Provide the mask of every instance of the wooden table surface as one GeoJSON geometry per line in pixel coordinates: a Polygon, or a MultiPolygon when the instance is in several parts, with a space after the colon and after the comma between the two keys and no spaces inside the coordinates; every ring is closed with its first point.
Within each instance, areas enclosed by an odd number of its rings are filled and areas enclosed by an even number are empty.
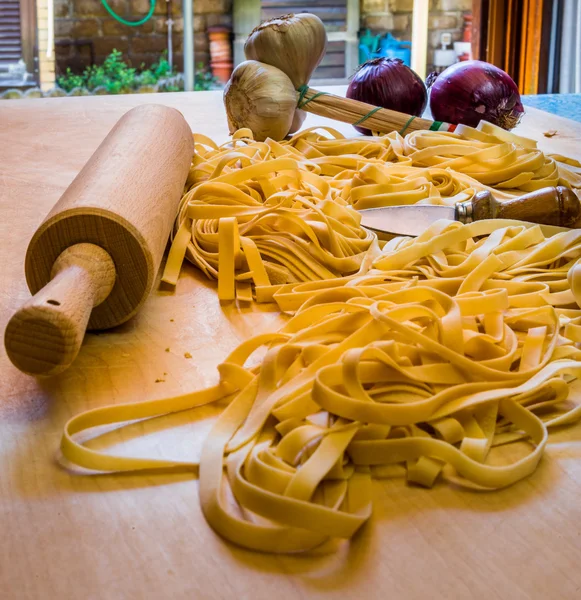
{"type": "MultiPolygon", "coordinates": [[[[430,490],[408,486],[400,479],[375,483],[374,516],[349,544],[343,544],[338,553],[326,556],[269,556],[246,551],[224,542],[207,525],[199,507],[197,482],[191,474],[73,476],[59,466],[57,449],[65,420],[91,407],[167,396],[203,387],[217,381],[216,365],[246,336],[275,328],[281,318],[272,309],[220,307],[213,284],[188,265],[174,294],[155,291],[136,318],[114,331],[88,335],[76,363],[61,376],[40,381],[17,372],[0,347],[0,599],[26,599],[265,599],[368,598],[413,599],[581,599],[581,425],[553,434],[544,459],[535,475],[506,490],[481,494],[441,484],[430,490]]],[[[0,103],[0,332],[16,308],[29,297],[23,270],[25,250],[34,230],[118,118],[131,106],[155,101],[180,108],[194,130],[224,142],[228,133],[219,92],[183,94],[14,101],[0,103]]],[[[187,458],[197,457],[216,408],[205,408],[126,428],[103,437],[97,446],[121,453],[187,458]]],[[[542,148],[581,159],[581,125],[531,109],[518,131],[541,140],[542,148]],[[559,132],[550,139],[541,135],[550,129],[559,132]]],[[[326,121],[310,117],[306,126],[326,121]]],[[[350,135],[350,126],[335,125],[350,135]]]]}

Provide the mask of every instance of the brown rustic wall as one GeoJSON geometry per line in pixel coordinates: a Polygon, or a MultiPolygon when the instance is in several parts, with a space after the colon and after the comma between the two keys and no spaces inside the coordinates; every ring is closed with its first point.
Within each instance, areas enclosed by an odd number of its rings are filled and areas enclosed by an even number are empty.
{"type": "MultiPolygon", "coordinates": [[[[413,0],[361,0],[361,26],[363,30],[369,29],[376,34],[389,31],[397,38],[404,40],[411,40],[413,0]]],[[[472,11],[472,0],[430,0],[430,7],[428,47],[428,70],[433,62],[433,51],[441,45],[440,39],[443,32],[452,33],[452,42],[461,40],[464,22],[462,16],[472,11]]]]}
{"type": "MultiPolygon", "coordinates": [[[[157,0],[153,18],[140,27],[130,27],[119,23],[109,15],[100,0],[55,0],[55,48],[57,73],[63,73],[68,66],[76,72],[91,63],[91,49],[97,65],[114,49],[120,50],[133,66],[148,65],[157,60],[162,52],[167,48],[166,0],[157,0]]],[[[206,27],[221,25],[232,27],[232,0],[194,0],[194,48],[196,64],[201,62],[207,65],[209,61],[209,45],[206,27]]],[[[151,0],[109,0],[109,4],[116,13],[127,20],[138,20],[147,14],[151,0]]],[[[180,70],[183,65],[183,24],[181,0],[174,0],[172,10],[174,23],[173,36],[174,63],[180,70]]]]}

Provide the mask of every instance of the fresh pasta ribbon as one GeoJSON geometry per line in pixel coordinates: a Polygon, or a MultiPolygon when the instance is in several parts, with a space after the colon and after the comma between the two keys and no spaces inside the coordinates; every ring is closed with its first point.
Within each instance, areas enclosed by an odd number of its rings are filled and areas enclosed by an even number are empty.
{"type": "MultiPolygon", "coordinates": [[[[487,220],[466,225],[438,221],[417,239],[398,237],[375,249],[352,275],[324,279],[321,262],[312,262],[307,268],[321,277],[274,285],[277,272],[270,266],[259,267],[260,238],[248,235],[253,218],[286,218],[286,227],[311,235],[327,250],[333,247],[328,237],[326,246],[306,224],[261,210],[211,219],[200,230],[220,246],[218,278],[223,295],[234,295],[243,251],[258,295],[275,302],[291,316],[281,330],[244,341],[218,368],[220,381],[213,387],[175,398],[99,408],[74,417],[66,425],[60,450],[71,464],[97,471],[126,471],[180,466],[198,471],[202,512],[212,528],[230,542],[261,552],[286,553],[330,548],[333,540],[350,538],[370,517],[372,510],[372,480],[402,474],[410,481],[429,488],[441,479],[484,491],[506,487],[532,474],[542,457],[551,427],[575,423],[581,418],[581,399],[570,393],[569,381],[581,375],[581,311],[575,301],[580,289],[581,232],[569,231],[545,238],[541,228],[487,220]],[[95,427],[163,415],[228,398],[230,402],[218,417],[203,446],[200,461],[129,458],[88,449],[78,435],[95,427]],[[506,445],[527,442],[530,452],[514,462],[497,463],[506,445]],[[261,347],[265,352],[259,365],[246,367],[249,357],[261,347]]],[[[255,208],[255,198],[239,205],[235,191],[221,207],[255,208]]],[[[312,206],[321,223],[339,213],[312,206]]],[[[266,211],[275,211],[287,196],[275,199],[266,211]]],[[[348,210],[344,220],[356,218],[348,210]]]]}
{"type": "Polygon", "coordinates": [[[211,278],[219,280],[218,292],[221,299],[248,301],[261,295],[268,286],[348,277],[356,274],[374,259],[378,248],[375,235],[361,227],[357,210],[391,205],[422,204],[452,205],[470,199],[480,190],[492,190],[499,200],[512,198],[526,192],[558,184],[581,190],[581,168],[577,162],[563,157],[544,155],[532,142],[524,146],[510,140],[519,138],[505,133],[505,140],[463,125],[453,132],[415,131],[403,137],[396,131],[385,136],[347,139],[331,128],[307,129],[282,142],[271,140],[257,143],[247,129],[236,132],[229,143],[219,146],[205,136],[195,134],[195,154],[177,219],[175,234],[163,277],[164,282],[175,285],[185,257],[211,278]],[[239,239],[235,242],[230,229],[233,218],[237,222],[239,239]]]}

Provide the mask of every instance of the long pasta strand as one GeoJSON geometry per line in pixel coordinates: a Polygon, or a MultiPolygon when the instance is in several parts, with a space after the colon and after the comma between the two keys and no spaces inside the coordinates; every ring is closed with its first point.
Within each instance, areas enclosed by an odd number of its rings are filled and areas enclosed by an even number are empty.
{"type": "Polygon", "coordinates": [[[63,455],[74,464],[94,470],[125,471],[187,465],[199,471],[201,507],[209,524],[227,540],[254,550],[283,553],[304,551],[323,546],[332,539],[351,537],[368,519],[372,510],[371,480],[404,473],[408,481],[430,487],[439,479],[481,489],[500,489],[532,474],[541,459],[551,427],[576,422],[581,416],[581,400],[570,392],[569,380],[581,376],[581,333],[580,286],[581,231],[574,230],[546,238],[540,226],[517,226],[501,221],[483,221],[465,225],[440,220],[419,238],[394,238],[354,275],[329,280],[290,283],[277,287],[257,285],[257,293],[269,294],[282,310],[293,315],[280,331],[244,341],[219,367],[220,383],[212,388],[166,400],[100,408],[75,416],[66,425],[61,446],[63,455]],[[79,441],[76,434],[97,426],[166,414],[222,399],[233,396],[205,441],[200,462],[119,457],[92,450],[79,441]],[[519,460],[500,466],[489,461],[490,455],[519,440],[529,443],[530,453],[519,460]],[[258,367],[245,367],[248,357],[261,346],[267,351],[258,367]],[[232,496],[234,507],[224,499],[232,496]]]}
{"type": "Polygon", "coordinates": [[[560,184],[581,190],[581,178],[573,161],[559,162],[534,147],[522,147],[468,127],[459,126],[455,133],[416,131],[403,138],[397,132],[381,137],[361,137],[347,140],[334,129],[324,128],[302,131],[285,142],[254,142],[249,130],[239,130],[230,142],[220,147],[204,136],[196,135],[196,153],[176,224],[176,233],[163,280],[175,285],[184,256],[208,276],[219,280],[219,294],[222,299],[249,299],[249,287],[322,280],[356,274],[378,251],[375,236],[360,226],[359,209],[416,203],[452,205],[471,198],[477,190],[492,189],[497,198],[505,199],[547,186],[560,184]],[[230,231],[226,219],[235,219],[239,229],[230,231]]]}

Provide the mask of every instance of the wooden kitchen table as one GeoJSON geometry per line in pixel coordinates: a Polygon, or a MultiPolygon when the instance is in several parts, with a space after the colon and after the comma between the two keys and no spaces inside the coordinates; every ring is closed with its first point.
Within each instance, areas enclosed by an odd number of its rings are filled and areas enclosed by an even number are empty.
{"type": "MultiPolygon", "coordinates": [[[[242,339],[277,327],[281,319],[272,307],[220,307],[214,285],[188,264],[174,292],[155,291],[135,319],[113,331],[88,335],[75,365],[58,377],[38,381],[15,370],[0,348],[0,596],[1,600],[234,599],[270,600],[332,598],[351,599],[581,599],[581,425],[555,432],[536,474],[506,490],[482,494],[441,483],[431,490],[407,485],[400,478],[374,484],[374,515],[350,543],[343,543],[336,554],[324,556],[268,556],[244,550],[223,541],[207,525],[200,510],[197,481],[191,472],[108,475],[72,474],[59,465],[58,447],[63,426],[70,416],[101,405],[164,397],[204,387],[217,381],[216,366],[242,339]]],[[[29,297],[22,269],[26,247],[37,226],[118,118],[133,105],[156,102],[180,108],[194,130],[224,142],[227,132],[220,92],[0,102],[0,331],[18,306],[29,297]]],[[[104,436],[93,446],[121,453],[195,459],[218,408],[207,407],[128,427],[104,436]]],[[[541,140],[541,148],[581,158],[581,125],[531,109],[518,132],[541,140]],[[558,132],[552,139],[541,135],[550,129],[558,132]]],[[[306,125],[326,122],[310,115],[306,125]]],[[[334,125],[350,135],[350,126],[334,125]]]]}

